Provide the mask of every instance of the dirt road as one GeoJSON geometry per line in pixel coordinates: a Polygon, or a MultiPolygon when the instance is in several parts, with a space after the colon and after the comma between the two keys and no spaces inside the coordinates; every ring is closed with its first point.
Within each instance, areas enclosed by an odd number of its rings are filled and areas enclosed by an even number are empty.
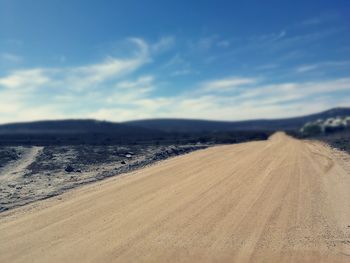
{"type": "Polygon", "coordinates": [[[171,159],[145,169],[74,190],[60,197],[1,214],[0,225],[0,262],[214,262],[350,262],[350,174],[339,165],[328,148],[314,142],[299,141],[278,133],[267,141],[215,147],[171,159]]]}

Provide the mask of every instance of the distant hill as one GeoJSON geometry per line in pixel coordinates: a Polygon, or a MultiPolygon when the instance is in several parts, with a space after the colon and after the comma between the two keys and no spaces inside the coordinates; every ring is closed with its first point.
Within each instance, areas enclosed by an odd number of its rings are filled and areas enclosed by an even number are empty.
{"type": "Polygon", "coordinates": [[[350,108],[337,108],[315,114],[293,118],[266,120],[232,121],[217,121],[201,120],[179,119],[157,119],[133,121],[118,123],[104,121],[90,120],[61,120],[6,124],[0,125],[0,145],[59,145],[82,144],[97,144],[101,145],[116,144],[145,143],[153,144],[192,143],[202,142],[205,143],[229,143],[240,142],[257,139],[266,139],[273,132],[277,130],[293,131],[297,131],[307,122],[334,117],[350,116],[350,108]]]}
{"type": "Polygon", "coordinates": [[[337,117],[350,116],[350,108],[335,108],[323,112],[299,117],[280,119],[266,119],[242,121],[212,121],[206,120],[184,119],[156,119],[142,120],[123,122],[131,126],[156,129],[168,132],[209,132],[232,131],[242,130],[246,131],[257,130],[265,130],[269,131],[280,130],[292,131],[299,130],[306,122],[313,121],[320,119],[325,119],[331,117],[337,117]]]}
{"type": "Polygon", "coordinates": [[[17,123],[0,125],[0,145],[31,145],[35,144],[42,145],[80,144],[116,144],[131,143],[137,141],[148,141],[161,136],[165,133],[164,132],[157,130],[146,128],[130,126],[126,124],[92,120],[56,120],[52,121],[41,121],[22,123],[17,123]]]}
{"type": "Polygon", "coordinates": [[[0,134],[13,133],[19,134],[23,133],[30,134],[38,133],[42,134],[61,133],[71,134],[82,133],[113,133],[133,135],[136,134],[155,133],[154,129],[146,128],[142,128],[134,129],[136,127],[121,123],[117,123],[105,121],[101,121],[86,119],[88,120],[77,120],[63,120],[41,121],[18,123],[6,124],[0,125],[0,134]]]}

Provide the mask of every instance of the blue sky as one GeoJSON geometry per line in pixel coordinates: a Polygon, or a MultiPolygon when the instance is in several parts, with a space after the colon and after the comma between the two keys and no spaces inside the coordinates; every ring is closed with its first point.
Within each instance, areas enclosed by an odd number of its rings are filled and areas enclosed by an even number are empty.
{"type": "Polygon", "coordinates": [[[350,106],[350,2],[317,0],[273,1],[248,0],[242,1],[153,1],[31,0],[0,0],[0,123],[46,119],[89,118],[117,121],[136,119],[169,117],[232,120],[287,117],[311,113],[338,106],[350,106]]]}

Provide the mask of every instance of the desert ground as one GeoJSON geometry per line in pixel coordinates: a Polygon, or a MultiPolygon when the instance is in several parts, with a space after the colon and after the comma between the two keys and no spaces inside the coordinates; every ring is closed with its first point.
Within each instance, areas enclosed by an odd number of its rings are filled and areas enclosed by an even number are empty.
{"type": "Polygon", "coordinates": [[[59,195],[66,191],[79,186],[135,170],[165,159],[208,147],[209,145],[200,144],[188,145],[126,145],[122,146],[118,145],[82,145],[48,146],[41,147],[35,146],[10,146],[0,147],[0,212],[4,211],[36,201],[54,196],[59,195]]]}
{"type": "Polygon", "coordinates": [[[344,153],[334,151],[326,145],[315,141],[303,141],[291,138],[282,133],[275,133],[269,140],[213,147],[169,159],[146,168],[77,188],[59,196],[0,213],[0,262],[216,262],[350,262],[350,185],[349,156],[344,153]]]}

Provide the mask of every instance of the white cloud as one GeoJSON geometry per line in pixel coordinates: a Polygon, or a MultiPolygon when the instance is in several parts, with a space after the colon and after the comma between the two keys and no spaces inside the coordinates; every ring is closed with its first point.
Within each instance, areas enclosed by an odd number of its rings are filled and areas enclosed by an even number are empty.
{"type": "Polygon", "coordinates": [[[302,21],[301,25],[306,26],[314,25],[318,25],[322,23],[322,21],[319,17],[316,17],[302,21]]]}
{"type": "Polygon", "coordinates": [[[200,73],[196,70],[192,69],[191,64],[186,60],[178,53],[177,54],[170,58],[170,60],[162,67],[166,68],[170,68],[172,71],[170,74],[170,76],[176,77],[178,76],[182,76],[191,74],[195,74],[200,73]]]}
{"type": "Polygon", "coordinates": [[[161,52],[169,49],[173,47],[175,43],[175,37],[171,36],[160,37],[159,41],[152,45],[152,50],[155,52],[161,52]]]}
{"type": "Polygon", "coordinates": [[[213,36],[209,36],[201,38],[198,41],[191,43],[192,48],[201,51],[207,51],[216,46],[216,47],[223,48],[229,48],[231,45],[231,41],[226,39],[222,39],[220,36],[216,35],[211,35],[213,36]]]}
{"type": "Polygon", "coordinates": [[[197,72],[190,69],[182,69],[180,70],[176,70],[170,74],[172,75],[170,76],[182,76],[192,74],[197,72]]]}
{"type": "Polygon", "coordinates": [[[66,62],[67,59],[66,56],[63,55],[59,57],[58,60],[62,63],[66,62]]]}
{"type": "MultiPolygon", "coordinates": [[[[256,82],[250,84],[249,88],[240,89],[240,93],[228,93],[206,92],[201,85],[196,89],[179,94],[175,96],[167,97],[149,97],[147,93],[138,97],[133,97],[126,103],[125,107],[115,107],[105,108],[103,107],[95,112],[91,113],[90,117],[95,117],[118,121],[123,121],[132,119],[153,118],[172,118],[170,117],[183,118],[217,119],[226,120],[239,120],[261,118],[276,118],[298,116],[315,112],[338,106],[350,106],[348,101],[334,99],[333,95],[339,92],[350,92],[350,78],[332,80],[315,82],[285,83],[263,85],[256,82]]],[[[223,78],[225,79],[215,81],[218,87],[231,87],[239,82],[233,82],[231,78],[223,78]]],[[[212,80],[206,83],[214,83],[212,80]]]]}
{"type": "Polygon", "coordinates": [[[188,65],[189,63],[178,53],[172,57],[171,58],[164,66],[165,67],[170,67],[178,65],[188,65]]]}
{"type": "Polygon", "coordinates": [[[318,68],[320,66],[315,64],[313,65],[304,65],[297,68],[296,71],[301,73],[302,72],[306,72],[311,71],[318,68]]]}
{"type": "Polygon", "coordinates": [[[137,47],[134,56],[127,59],[122,59],[109,57],[100,63],[75,67],[49,68],[44,68],[20,70],[14,71],[10,74],[0,78],[0,87],[11,88],[19,88],[23,89],[28,88],[41,88],[45,83],[45,86],[56,87],[68,87],[75,90],[82,90],[95,87],[103,82],[118,78],[134,71],[149,61],[149,49],[147,43],[138,38],[132,38],[128,40],[137,47]]]}
{"type": "Polygon", "coordinates": [[[256,69],[261,70],[268,70],[277,68],[280,66],[277,64],[270,63],[268,64],[264,64],[257,67],[256,68],[256,69]]]}
{"type": "MultiPolygon", "coordinates": [[[[181,89],[172,90],[168,96],[162,89],[162,83],[156,83],[160,77],[151,73],[137,72],[145,65],[151,61],[153,52],[165,50],[171,41],[162,39],[155,45],[150,45],[140,38],[133,38],[128,40],[134,52],[125,58],[108,57],[98,63],[71,67],[41,68],[15,70],[4,76],[0,77],[0,122],[26,121],[42,119],[69,118],[95,118],[116,121],[145,118],[154,118],[167,117],[236,120],[250,118],[273,118],[299,115],[342,105],[350,106],[344,95],[350,95],[350,78],[342,78],[325,81],[316,81],[269,83],[264,83],[261,77],[226,76],[220,79],[210,79],[199,81],[181,89]]],[[[190,63],[178,54],[170,59],[162,69],[168,71],[175,76],[188,74],[196,72],[191,67],[190,63]]],[[[331,61],[318,64],[304,65],[300,67],[301,72],[326,67],[348,65],[346,61],[340,62],[331,61]]],[[[284,38],[286,34],[282,31],[272,37],[284,38]]],[[[262,65],[263,69],[274,68],[275,64],[262,65]]],[[[218,43],[215,38],[214,46],[218,43]]]]}
{"type": "Polygon", "coordinates": [[[13,89],[5,89],[0,91],[0,123],[24,121],[41,120],[46,119],[65,118],[65,114],[62,113],[57,105],[50,105],[50,101],[42,101],[39,99],[35,101],[32,100],[33,97],[39,97],[37,93],[33,93],[33,90],[27,89],[20,91],[13,89]]]}
{"type": "Polygon", "coordinates": [[[256,83],[256,79],[250,78],[230,77],[228,78],[220,79],[216,80],[208,81],[202,84],[202,86],[201,90],[206,91],[226,91],[231,90],[244,85],[252,84],[256,83]]]}
{"type": "Polygon", "coordinates": [[[3,53],[1,54],[0,55],[0,60],[4,60],[5,62],[14,63],[18,63],[22,62],[23,58],[21,56],[11,53],[3,53]]]}
{"type": "Polygon", "coordinates": [[[315,44],[319,45],[319,43],[325,39],[338,34],[343,33],[344,28],[328,28],[309,33],[297,34],[288,33],[286,29],[279,32],[270,33],[261,35],[256,35],[248,38],[242,39],[236,45],[235,49],[232,50],[231,54],[236,54],[252,52],[259,52],[273,54],[282,50],[285,50],[289,52],[294,52],[291,50],[299,49],[304,50],[306,44],[309,46],[315,44]]]}
{"type": "Polygon", "coordinates": [[[41,69],[31,69],[29,70],[21,70],[15,71],[11,74],[2,78],[0,78],[0,87],[11,88],[30,88],[39,87],[49,82],[50,81],[50,77],[46,75],[46,74],[45,70],[41,69]]]}
{"type": "Polygon", "coordinates": [[[134,81],[130,81],[128,80],[119,82],[116,86],[120,88],[135,88],[148,86],[152,84],[154,80],[154,77],[150,75],[146,75],[146,76],[139,77],[138,79],[134,81]]]}
{"type": "Polygon", "coordinates": [[[256,36],[254,36],[249,39],[250,41],[251,42],[255,44],[263,44],[261,43],[269,44],[267,43],[271,44],[271,43],[281,39],[284,38],[287,34],[286,30],[281,30],[283,31],[277,32],[264,34],[256,36]]]}
{"type": "Polygon", "coordinates": [[[202,51],[209,50],[211,48],[214,43],[215,37],[205,37],[207,38],[202,38],[197,42],[196,47],[197,48],[200,50],[204,50],[202,51]]]}
{"type": "Polygon", "coordinates": [[[279,36],[280,41],[275,42],[272,48],[277,49],[287,48],[294,47],[300,45],[304,45],[318,41],[320,41],[323,39],[339,33],[344,30],[342,29],[344,28],[332,28],[330,29],[322,30],[310,33],[291,36],[289,37],[283,37],[286,36],[280,37],[279,36]]]}
{"type": "Polygon", "coordinates": [[[212,36],[208,36],[200,38],[194,41],[190,41],[189,44],[190,49],[195,52],[205,52],[210,50],[216,43],[218,39],[218,36],[214,35],[212,36]]]}
{"type": "Polygon", "coordinates": [[[194,53],[207,53],[215,48],[219,48],[223,49],[224,48],[228,49],[231,45],[231,43],[232,39],[225,39],[221,37],[218,35],[210,35],[208,36],[200,37],[200,38],[189,41],[188,44],[189,49],[194,53]]]}
{"type": "Polygon", "coordinates": [[[314,63],[316,64],[303,65],[296,68],[296,71],[300,73],[302,73],[312,71],[317,69],[328,68],[336,68],[350,66],[350,61],[325,61],[327,62],[314,63]]]}
{"type": "MultiPolygon", "coordinates": [[[[257,85],[245,90],[235,97],[236,100],[249,101],[253,101],[253,102],[261,105],[274,103],[279,104],[293,100],[299,100],[312,99],[321,96],[328,96],[331,94],[338,92],[350,91],[350,78],[342,78],[338,79],[325,81],[314,82],[290,83],[282,83],[266,85],[257,85]]],[[[332,105],[328,106],[332,108],[332,105]]]]}
{"type": "Polygon", "coordinates": [[[104,99],[105,98],[100,98],[101,101],[111,105],[118,105],[116,106],[133,104],[133,102],[146,97],[155,89],[154,77],[149,75],[145,75],[147,76],[142,76],[134,80],[125,80],[118,83],[113,88],[109,93],[108,97],[104,99]]]}
{"type": "Polygon", "coordinates": [[[222,40],[217,42],[217,46],[227,48],[228,46],[229,48],[231,44],[230,41],[226,40],[222,40]]]}
{"type": "Polygon", "coordinates": [[[103,63],[95,64],[73,68],[68,72],[65,82],[66,81],[71,82],[72,87],[76,87],[87,88],[100,83],[107,80],[120,77],[120,76],[134,71],[149,61],[149,48],[146,42],[141,39],[137,38],[131,38],[129,41],[135,44],[138,48],[135,53],[135,57],[126,59],[119,59],[111,57],[107,58],[103,63]]]}
{"type": "Polygon", "coordinates": [[[0,77],[0,122],[8,122],[41,119],[83,117],[90,112],[104,104],[113,104],[112,98],[118,98],[121,103],[120,97],[124,96],[125,101],[132,99],[134,94],[139,94],[133,98],[138,98],[152,91],[153,87],[153,76],[143,76],[133,82],[127,82],[122,80],[150,61],[149,50],[149,46],[144,40],[137,38],[133,38],[128,41],[134,48],[134,52],[130,57],[121,59],[119,58],[109,57],[99,63],[74,67],[39,68],[29,69],[15,70],[6,75],[0,77]]]}
{"type": "Polygon", "coordinates": [[[303,21],[296,25],[299,26],[306,27],[311,26],[315,26],[320,25],[326,22],[331,22],[329,21],[335,20],[340,17],[338,15],[338,14],[333,13],[330,13],[326,14],[322,14],[316,17],[314,17],[307,19],[303,21]]]}
{"type": "Polygon", "coordinates": [[[2,40],[3,43],[9,46],[21,46],[23,45],[23,41],[19,39],[6,39],[2,40]]]}

